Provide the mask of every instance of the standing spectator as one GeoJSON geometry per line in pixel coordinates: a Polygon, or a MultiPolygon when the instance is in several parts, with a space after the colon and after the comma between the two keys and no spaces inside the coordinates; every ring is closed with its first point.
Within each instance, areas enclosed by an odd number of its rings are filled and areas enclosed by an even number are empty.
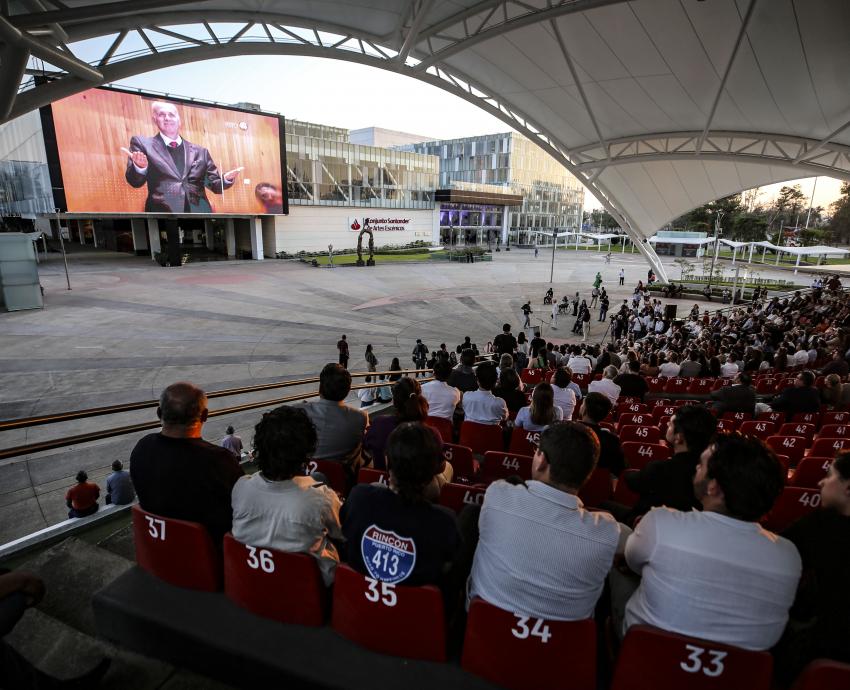
{"type": "Polygon", "coordinates": [[[232,531],[234,538],[242,544],[296,553],[306,553],[317,560],[325,585],[332,585],[339,556],[332,540],[342,538],[339,514],[341,502],[332,489],[304,474],[306,462],[313,456],[317,441],[316,429],[302,407],[281,406],[263,415],[255,428],[254,447],[259,471],[253,475],[241,477],[234,486],[232,492],[233,520],[232,531]]]}
{"type": "Polygon", "coordinates": [[[592,310],[597,304],[599,299],[600,292],[598,287],[594,286],[591,293],[591,302],[589,306],[592,310]]]}
{"type": "Polygon", "coordinates": [[[613,381],[618,377],[618,371],[615,366],[609,365],[604,370],[602,379],[592,381],[588,386],[588,393],[595,392],[603,394],[611,401],[612,405],[616,405],[622,388],[613,381]]]}
{"type": "Polygon", "coordinates": [[[623,268],[621,268],[619,272],[619,285],[622,286],[624,285],[625,273],[625,272],[623,268]]]}
{"type": "Polygon", "coordinates": [[[130,473],[142,509],[161,516],[201,523],[209,532],[215,544],[220,545],[223,535],[231,529],[232,514],[230,498],[233,485],[244,472],[231,452],[202,440],[202,428],[208,416],[207,397],[201,389],[188,382],[180,382],[168,386],[160,397],[157,414],[162,423],[162,431],[145,436],[138,441],[130,456],[130,473]]]}
{"type": "Polygon", "coordinates": [[[343,334],[337,344],[337,348],[339,353],[339,364],[347,369],[349,359],[350,355],[348,342],[345,334],[343,334]]]}
{"type": "Polygon", "coordinates": [[[374,353],[373,348],[371,344],[367,344],[364,357],[367,365],[367,371],[372,372],[377,371],[378,360],[374,353]]]}
{"type": "Polygon", "coordinates": [[[606,319],[610,304],[610,298],[603,287],[602,292],[600,299],[600,306],[599,321],[603,323],[606,319]]]}
{"type": "MultiPolygon", "coordinates": [[[[416,369],[425,369],[428,353],[428,349],[421,339],[417,339],[412,354],[412,359],[416,369]]],[[[415,374],[418,378],[419,373],[415,374]]],[[[423,371],[423,377],[425,374],[423,371]]]]}
{"type": "Polygon", "coordinates": [[[452,371],[448,380],[448,385],[458,389],[462,393],[477,390],[478,386],[474,368],[475,358],[474,352],[470,349],[464,349],[461,353],[460,362],[452,371]]]}
{"type": "Polygon", "coordinates": [[[597,272],[597,273],[594,280],[593,285],[594,288],[599,288],[601,285],[603,281],[601,274],[601,272],[597,272]]]}
{"type": "Polygon", "coordinates": [[[531,324],[530,320],[530,316],[533,312],[528,301],[522,305],[521,309],[524,316],[524,320],[523,329],[530,328],[531,324]]]}
{"type": "Polygon", "coordinates": [[[484,424],[497,425],[508,419],[508,410],[504,400],[495,396],[492,391],[497,379],[496,367],[490,363],[486,362],[479,365],[476,371],[477,390],[464,393],[462,402],[465,417],[465,421],[470,421],[484,424]]]}
{"type": "MultiPolygon", "coordinates": [[[[512,355],[517,348],[517,340],[512,334],[510,324],[506,323],[502,326],[503,332],[495,337],[493,344],[496,352],[499,356],[506,354],[512,355]]],[[[524,340],[524,333],[521,334],[524,340]]]]}
{"type": "Polygon", "coordinates": [[[132,503],[135,498],[135,491],[129,473],[123,469],[123,465],[120,460],[115,460],[111,466],[113,471],[106,479],[106,491],[105,504],[126,505],[132,503]]]}
{"type": "Polygon", "coordinates": [[[461,398],[461,391],[447,383],[453,370],[447,361],[438,361],[434,366],[434,380],[423,384],[421,388],[422,394],[428,404],[428,416],[440,417],[451,421],[461,398]]]}
{"type": "Polygon", "coordinates": [[[589,308],[585,306],[583,312],[581,316],[582,328],[582,335],[583,333],[582,341],[586,343],[590,330],[590,326],[591,316],[589,308]]]}
{"type": "Polygon", "coordinates": [[[243,447],[242,441],[240,437],[235,435],[235,430],[232,425],[228,425],[225,436],[220,443],[221,446],[231,452],[237,459],[241,458],[243,447]]]}
{"type": "Polygon", "coordinates": [[[515,422],[516,428],[524,429],[534,432],[542,431],[550,425],[563,419],[563,413],[560,407],[554,405],[554,396],[552,386],[544,381],[536,385],[532,394],[531,404],[519,410],[515,422]]]}
{"type": "Polygon", "coordinates": [[[68,518],[79,518],[88,516],[94,514],[98,509],[98,505],[97,500],[100,494],[100,490],[96,483],[88,482],[88,476],[85,471],[81,470],[76,475],[76,484],[67,491],[65,498],[67,506],[69,509],[68,518]]]}

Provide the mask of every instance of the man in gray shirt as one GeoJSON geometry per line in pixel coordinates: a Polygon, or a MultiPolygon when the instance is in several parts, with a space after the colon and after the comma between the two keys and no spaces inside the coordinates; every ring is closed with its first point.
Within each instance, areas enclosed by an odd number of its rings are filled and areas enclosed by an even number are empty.
{"type": "Polygon", "coordinates": [[[361,457],[362,440],[369,422],[368,413],[348,406],[343,402],[350,392],[352,379],[350,373],[339,364],[329,363],[322,370],[320,376],[319,399],[304,403],[304,407],[318,434],[318,442],[313,459],[340,461],[354,472],[362,464],[361,457]]]}
{"type": "Polygon", "coordinates": [[[235,434],[235,430],[232,425],[227,427],[226,431],[226,435],[221,442],[221,446],[228,450],[238,459],[240,459],[243,447],[241,438],[235,434]]]}
{"type": "Polygon", "coordinates": [[[135,498],[135,491],[129,473],[123,470],[123,466],[120,460],[115,460],[111,465],[113,472],[106,479],[106,504],[126,505],[131,503],[135,498]]]}

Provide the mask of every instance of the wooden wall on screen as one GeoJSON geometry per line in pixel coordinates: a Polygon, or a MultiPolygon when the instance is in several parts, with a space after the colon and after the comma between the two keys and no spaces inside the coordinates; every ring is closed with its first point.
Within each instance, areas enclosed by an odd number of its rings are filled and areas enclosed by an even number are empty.
{"type": "MultiPolygon", "coordinates": [[[[132,135],[154,136],[158,131],[151,117],[151,104],[159,98],[99,89],[93,89],[55,102],[52,107],[61,168],[69,212],[94,213],[142,213],[148,188],[133,189],[124,179],[127,158],[120,148],[128,148],[132,135]]],[[[254,189],[259,182],[268,182],[281,188],[280,136],[278,119],[274,117],[175,102],[181,121],[180,135],[186,140],[208,149],[221,174],[240,166],[245,168],[232,187],[226,190],[224,196],[206,191],[214,212],[255,214],[264,213],[264,206],[255,198],[254,189]],[[246,123],[247,129],[240,128],[240,123],[246,123]]]]}

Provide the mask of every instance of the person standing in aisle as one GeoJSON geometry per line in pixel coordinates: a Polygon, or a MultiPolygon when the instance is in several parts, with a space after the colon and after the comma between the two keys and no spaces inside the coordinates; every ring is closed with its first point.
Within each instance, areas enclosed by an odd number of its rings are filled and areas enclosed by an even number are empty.
{"type": "Polygon", "coordinates": [[[347,342],[346,335],[343,334],[341,338],[337,343],[337,347],[339,354],[339,363],[343,368],[347,369],[350,354],[349,353],[349,346],[347,342]]]}
{"type": "Polygon", "coordinates": [[[530,320],[530,316],[533,312],[528,301],[521,307],[524,317],[524,322],[523,329],[530,328],[531,324],[530,320]]]}
{"type": "Polygon", "coordinates": [[[373,351],[373,348],[371,344],[367,344],[367,345],[364,357],[367,364],[367,370],[371,372],[375,372],[378,362],[377,358],[373,351]]]}
{"type": "Polygon", "coordinates": [[[624,269],[622,268],[621,267],[619,274],[619,285],[622,286],[624,285],[625,273],[624,269]]]}

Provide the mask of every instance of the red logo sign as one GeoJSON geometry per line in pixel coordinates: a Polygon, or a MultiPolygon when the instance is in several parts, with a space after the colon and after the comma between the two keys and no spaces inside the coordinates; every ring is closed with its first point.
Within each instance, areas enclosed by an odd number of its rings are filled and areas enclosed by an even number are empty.
{"type": "Polygon", "coordinates": [[[351,224],[351,229],[355,231],[359,230],[361,227],[357,220],[355,219],[354,223],[351,224]]]}

